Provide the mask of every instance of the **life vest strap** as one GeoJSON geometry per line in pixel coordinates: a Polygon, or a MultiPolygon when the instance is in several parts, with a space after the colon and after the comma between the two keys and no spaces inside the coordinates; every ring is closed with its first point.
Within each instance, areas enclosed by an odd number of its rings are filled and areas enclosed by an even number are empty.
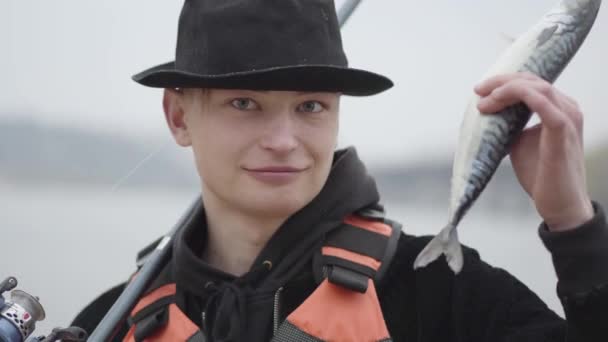
{"type": "Polygon", "coordinates": [[[376,215],[369,217],[357,214],[346,217],[341,226],[335,229],[328,234],[319,254],[315,257],[318,261],[313,262],[313,269],[315,273],[315,277],[318,282],[325,278],[331,283],[345,287],[356,292],[366,293],[369,279],[379,280],[393,256],[397,241],[401,233],[401,225],[391,221],[380,218],[376,215]],[[321,273],[319,276],[319,266],[321,266],[321,273]]]}
{"type": "Polygon", "coordinates": [[[128,322],[129,326],[136,324],[145,319],[149,316],[156,314],[160,309],[164,309],[170,304],[175,302],[175,298],[174,294],[169,296],[162,297],[145,307],[140,310],[134,315],[128,318],[128,322]]]}
{"type": "Polygon", "coordinates": [[[355,253],[366,255],[380,261],[384,256],[386,248],[388,244],[389,236],[384,235],[357,227],[350,224],[345,224],[329,234],[325,243],[325,246],[337,247],[351,251],[355,253]]]}
{"type": "Polygon", "coordinates": [[[357,292],[364,293],[367,291],[369,281],[370,277],[366,275],[353,271],[347,268],[337,267],[333,266],[328,273],[328,281],[334,284],[340,285],[357,292]]]}
{"type": "Polygon", "coordinates": [[[180,309],[176,304],[168,301],[157,301],[149,304],[157,307],[157,311],[148,311],[146,315],[142,315],[129,330],[123,341],[128,342],[146,342],[169,341],[205,342],[206,338],[197,325],[192,322],[180,309]],[[160,305],[165,303],[165,306],[160,305]]]}
{"type": "Polygon", "coordinates": [[[134,332],[134,338],[136,342],[143,341],[147,337],[151,335],[159,329],[167,325],[169,318],[169,312],[168,307],[170,304],[175,302],[175,296],[173,295],[162,297],[145,307],[132,316],[127,320],[130,327],[135,326],[134,332]]]}
{"type": "Polygon", "coordinates": [[[324,254],[322,258],[327,270],[328,277],[332,269],[340,268],[349,270],[365,276],[368,278],[373,278],[376,273],[376,270],[370,267],[357,263],[348,260],[343,258],[326,255],[324,254]]]}
{"type": "Polygon", "coordinates": [[[135,342],[143,341],[149,336],[155,333],[159,329],[167,325],[169,318],[169,314],[168,307],[157,308],[157,311],[139,320],[135,326],[134,332],[134,336],[135,342]]]}

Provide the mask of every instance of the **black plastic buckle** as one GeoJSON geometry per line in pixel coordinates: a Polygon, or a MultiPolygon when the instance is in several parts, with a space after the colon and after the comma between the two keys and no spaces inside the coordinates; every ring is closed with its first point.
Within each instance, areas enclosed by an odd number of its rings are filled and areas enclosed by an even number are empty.
{"type": "Polygon", "coordinates": [[[357,292],[364,293],[367,291],[368,285],[370,278],[367,276],[351,270],[334,265],[328,267],[328,281],[334,284],[342,286],[357,292]]]}

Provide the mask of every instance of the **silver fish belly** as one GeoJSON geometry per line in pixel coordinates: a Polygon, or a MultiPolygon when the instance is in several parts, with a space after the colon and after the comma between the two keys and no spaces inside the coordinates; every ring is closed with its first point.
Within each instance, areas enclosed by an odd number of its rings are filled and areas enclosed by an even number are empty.
{"type": "MultiPolygon", "coordinates": [[[[511,106],[493,115],[481,115],[477,109],[479,97],[475,95],[469,102],[460,131],[460,135],[453,165],[448,216],[448,224],[428,244],[420,253],[414,263],[414,268],[425,267],[443,254],[449,266],[456,274],[461,271],[464,263],[456,227],[488,183],[504,157],[508,154],[510,146],[525,127],[531,115],[529,108],[522,103],[511,106]]],[[[488,71],[482,79],[501,74],[516,72],[528,72],[533,73],[550,82],[554,82],[578,50],[593,25],[602,0],[563,0],[535,25],[514,42],[488,71]]]]}

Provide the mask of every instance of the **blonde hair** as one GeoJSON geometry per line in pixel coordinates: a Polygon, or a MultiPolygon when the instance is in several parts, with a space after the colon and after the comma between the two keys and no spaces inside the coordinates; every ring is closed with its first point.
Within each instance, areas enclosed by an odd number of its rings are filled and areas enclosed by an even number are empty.
{"type": "Polygon", "coordinates": [[[181,95],[182,106],[185,108],[195,108],[195,110],[204,110],[208,107],[208,102],[207,100],[210,92],[208,88],[180,88],[175,90],[182,94],[181,95]]]}

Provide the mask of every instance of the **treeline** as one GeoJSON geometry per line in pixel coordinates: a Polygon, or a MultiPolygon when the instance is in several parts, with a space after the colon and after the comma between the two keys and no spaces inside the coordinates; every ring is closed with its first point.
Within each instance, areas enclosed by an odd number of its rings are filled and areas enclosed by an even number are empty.
{"type": "Polygon", "coordinates": [[[121,135],[79,130],[75,128],[56,127],[25,120],[20,121],[0,122],[0,180],[15,182],[59,182],[74,183],[115,184],[122,181],[122,186],[188,187],[196,183],[194,168],[186,159],[185,152],[175,148],[170,148],[164,141],[138,141],[121,135]]]}

